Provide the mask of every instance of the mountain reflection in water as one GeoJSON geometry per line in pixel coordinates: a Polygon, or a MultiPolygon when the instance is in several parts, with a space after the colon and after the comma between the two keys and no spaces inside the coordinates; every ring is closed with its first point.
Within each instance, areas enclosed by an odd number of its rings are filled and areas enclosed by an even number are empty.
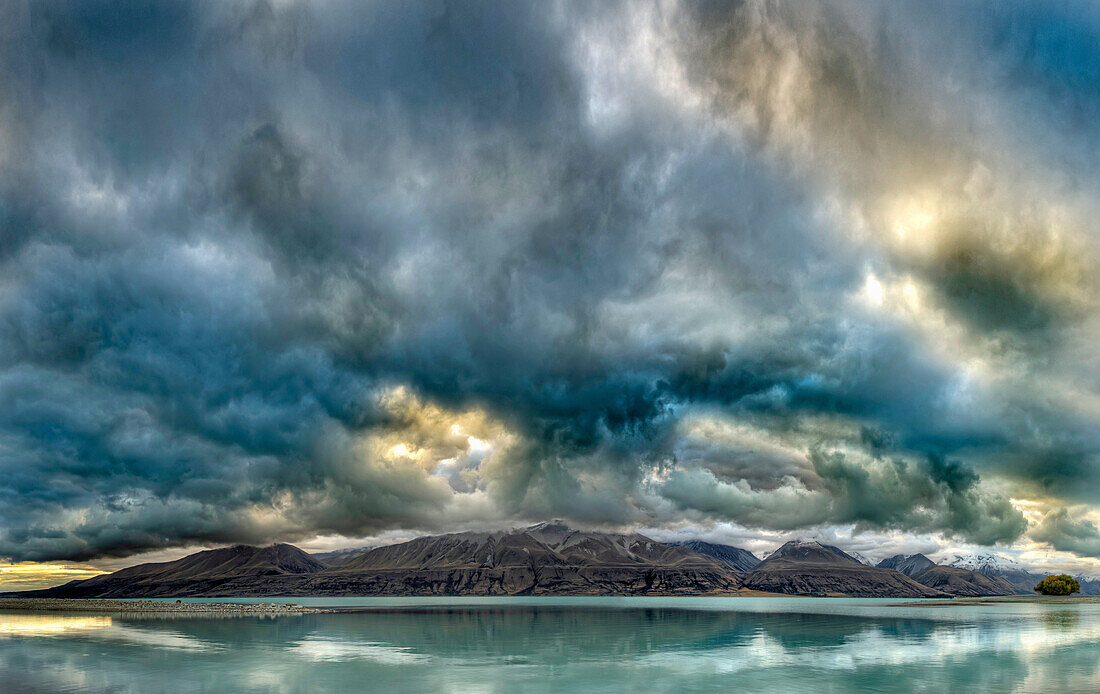
{"type": "Polygon", "coordinates": [[[299,691],[483,692],[692,691],[790,691],[811,687],[816,692],[873,691],[1100,691],[1100,609],[1094,605],[1024,605],[970,609],[864,607],[856,615],[840,601],[787,600],[777,611],[754,612],[725,609],[678,609],[675,597],[664,606],[612,607],[577,600],[557,605],[493,604],[417,607],[295,617],[218,619],[0,613],[0,691],[106,691],[129,692],[214,691],[294,692],[299,691]]]}

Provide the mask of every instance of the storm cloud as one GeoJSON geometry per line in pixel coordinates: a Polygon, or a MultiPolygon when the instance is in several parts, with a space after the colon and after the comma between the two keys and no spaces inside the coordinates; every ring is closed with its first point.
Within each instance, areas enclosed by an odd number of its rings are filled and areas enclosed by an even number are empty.
{"type": "Polygon", "coordinates": [[[0,558],[88,560],[191,545],[492,527],[552,517],[603,527],[733,524],[762,534],[849,527],[856,532],[911,532],[981,545],[1035,544],[1093,557],[1100,474],[1096,164],[1100,15],[1091,5],[833,3],[307,3],[6,3],[0,17],[0,558]]]}

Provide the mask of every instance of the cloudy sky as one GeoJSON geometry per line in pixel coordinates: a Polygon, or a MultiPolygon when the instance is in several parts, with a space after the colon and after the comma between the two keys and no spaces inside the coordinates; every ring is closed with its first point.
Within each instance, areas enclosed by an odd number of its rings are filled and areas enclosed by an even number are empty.
{"type": "Polygon", "coordinates": [[[557,517],[592,529],[640,528],[660,538],[699,535],[763,551],[792,536],[828,538],[863,553],[993,551],[1084,571],[1100,571],[1100,106],[1100,9],[1088,2],[677,3],[105,2],[16,2],[0,5],[0,559],[0,585],[26,585],[227,543],[293,542],[308,549],[330,549],[441,531],[500,528],[557,517]]]}

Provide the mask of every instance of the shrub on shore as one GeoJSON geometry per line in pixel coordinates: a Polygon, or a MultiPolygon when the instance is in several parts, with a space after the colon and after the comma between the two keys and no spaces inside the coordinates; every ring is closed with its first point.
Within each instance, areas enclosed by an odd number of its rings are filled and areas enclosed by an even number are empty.
{"type": "Polygon", "coordinates": [[[1065,596],[1074,593],[1080,592],[1080,585],[1078,581],[1069,575],[1064,574],[1060,575],[1050,575],[1040,581],[1033,590],[1043,595],[1050,595],[1065,596]]]}

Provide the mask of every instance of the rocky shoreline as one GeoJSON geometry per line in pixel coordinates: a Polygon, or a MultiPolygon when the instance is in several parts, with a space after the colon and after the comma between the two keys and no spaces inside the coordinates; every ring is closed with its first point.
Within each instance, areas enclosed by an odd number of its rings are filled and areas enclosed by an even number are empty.
{"type": "Polygon", "coordinates": [[[323,613],[331,610],[307,607],[295,604],[269,603],[246,604],[242,603],[203,603],[163,602],[143,600],[70,599],[57,598],[0,598],[0,611],[61,611],[68,612],[79,611],[103,613],[180,614],[239,615],[290,615],[323,613]]]}

